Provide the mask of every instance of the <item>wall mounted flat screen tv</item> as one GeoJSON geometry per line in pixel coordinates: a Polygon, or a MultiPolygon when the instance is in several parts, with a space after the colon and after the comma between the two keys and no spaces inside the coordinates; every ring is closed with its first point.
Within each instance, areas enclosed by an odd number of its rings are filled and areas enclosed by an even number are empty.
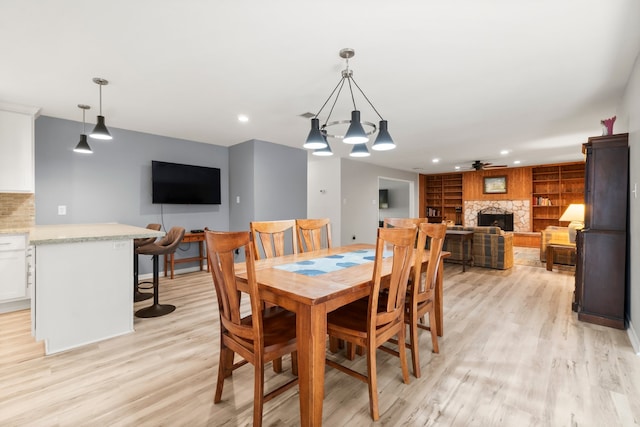
{"type": "Polygon", "coordinates": [[[220,169],[216,168],[197,166],[156,161],[152,161],[152,203],[157,204],[221,204],[220,169]]]}

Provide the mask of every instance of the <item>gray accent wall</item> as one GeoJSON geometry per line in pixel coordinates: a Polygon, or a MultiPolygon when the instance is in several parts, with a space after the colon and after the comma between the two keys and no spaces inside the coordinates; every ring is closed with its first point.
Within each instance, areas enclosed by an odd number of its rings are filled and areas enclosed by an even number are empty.
{"type": "MultiPolygon", "coordinates": [[[[307,152],[304,150],[257,140],[252,140],[230,147],[229,162],[232,173],[230,189],[230,229],[235,230],[249,230],[250,221],[265,221],[303,218],[307,218],[307,152]]],[[[290,252],[290,244],[286,250],[290,252]]]]}
{"type": "MultiPolygon", "coordinates": [[[[144,227],[149,223],[162,223],[165,231],[174,226],[182,226],[187,230],[208,228],[229,231],[229,148],[108,127],[114,140],[101,141],[88,138],[93,154],[80,154],[72,151],[78,141],[82,128],[82,123],[42,116],[35,121],[35,198],[36,225],[115,222],[144,227]],[[151,204],[151,160],[221,168],[221,205],[167,205],[151,204]],[[65,205],[68,213],[63,216],[57,214],[59,205],[65,205]]],[[[196,256],[197,244],[180,244],[177,257],[196,256]]],[[[152,273],[149,257],[140,257],[140,274],[152,273]]],[[[176,268],[192,268],[197,264],[182,264],[176,268]]],[[[92,129],[92,125],[87,124],[87,133],[92,129]]]]}

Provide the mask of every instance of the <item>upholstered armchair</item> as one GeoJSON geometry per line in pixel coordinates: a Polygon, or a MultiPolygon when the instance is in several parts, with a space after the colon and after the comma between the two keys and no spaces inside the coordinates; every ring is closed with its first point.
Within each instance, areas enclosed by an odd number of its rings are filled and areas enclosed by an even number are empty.
{"type": "MultiPolygon", "coordinates": [[[[546,262],[546,253],[547,245],[552,241],[556,243],[570,244],[569,238],[568,227],[551,226],[547,226],[541,233],[540,257],[540,261],[546,262]]],[[[558,249],[554,251],[554,263],[559,264],[572,265],[576,265],[575,251],[568,249],[564,250],[558,249]]]]}

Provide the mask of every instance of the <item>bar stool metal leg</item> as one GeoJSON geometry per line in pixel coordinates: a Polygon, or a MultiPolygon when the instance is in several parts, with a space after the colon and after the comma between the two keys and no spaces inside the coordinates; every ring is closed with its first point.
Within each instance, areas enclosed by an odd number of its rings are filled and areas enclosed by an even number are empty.
{"type": "Polygon", "coordinates": [[[133,266],[134,274],[133,280],[134,298],[134,302],[142,301],[153,297],[153,294],[149,293],[144,293],[139,291],[139,256],[134,247],[134,255],[133,266]]]}
{"type": "Polygon", "coordinates": [[[159,292],[159,255],[153,255],[153,273],[154,303],[152,306],[141,309],[135,312],[136,317],[144,318],[159,317],[173,312],[176,308],[174,305],[164,304],[159,304],[159,300],[158,296],[159,292]]]}

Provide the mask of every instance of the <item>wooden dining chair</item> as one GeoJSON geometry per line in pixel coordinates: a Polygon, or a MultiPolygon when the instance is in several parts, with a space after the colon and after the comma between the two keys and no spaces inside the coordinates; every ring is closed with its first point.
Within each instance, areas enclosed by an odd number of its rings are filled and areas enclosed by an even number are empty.
{"type": "Polygon", "coordinates": [[[255,259],[261,259],[260,246],[264,254],[265,258],[270,258],[285,255],[286,245],[286,234],[291,233],[291,241],[292,253],[298,253],[297,240],[295,236],[296,232],[296,225],[295,220],[280,220],[276,221],[254,221],[250,222],[250,228],[253,239],[255,259]]]}
{"type": "Polygon", "coordinates": [[[379,419],[376,364],[376,350],[392,337],[397,336],[402,373],[404,383],[409,384],[407,360],[404,346],[405,342],[405,327],[404,320],[406,289],[414,250],[415,229],[402,228],[379,228],[378,232],[371,290],[368,298],[358,300],[327,314],[327,329],[329,336],[337,338],[366,349],[367,365],[367,376],[357,372],[330,359],[326,361],[328,365],[352,376],[368,384],[371,416],[375,422],[379,419]],[[385,262],[391,262],[391,270],[386,304],[379,304],[382,269],[385,262]],[[383,255],[387,245],[392,251],[391,260],[384,260],[383,255]]]}
{"type": "MultiPolygon", "coordinates": [[[[295,220],[278,220],[274,221],[256,221],[250,222],[250,229],[254,246],[254,255],[256,260],[261,259],[260,250],[261,247],[265,258],[271,258],[286,255],[286,249],[287,235],[290,234],[292,253],[298,253],[297,240],[295,236],[296,232],[295,220]]],[[[273,370],[278,373],[282,372],[281,360],[278,359],[273,361],[273,370]]],[[[276,307],[270,303],[265,303],[265,308],[276,307]]]]}
{"type": "Polygon", "coordinates": [[[308,252],[318,250],[323,248],[323,240],[326,244],[324,247],[328,248],[332,248],[331,233],[331,226],[329,218],[324,218],[322,219],[296,219],[296,234],[298,241],[298,247],[301,252],[308,252]]]}
{"type": "Polygon", "coordinates": [[[296,329],[296,318],[294,313],[280,308],[264,311],[255,276],[254,249],[249,232],[223,232],[205,231],[207,251],[217,297],[220,323],[220,355],[217,382],[214,403],[220,403],[225,378],[231,376],[233,371],[248,362],[254,365],[254,383],[253,426],[261,426],[262,418],[263,404],[298,383],[297,377],[264,395],[264,365],[287,354],[292,354],[292,372],[297,376],[296,329]],[[234,256],[236,250],[244,250],[248,284],[248,291],[251,309],[251,315],[241,317],[241,293],[237,286],[235,275],[234,256]],[[239,354],[244,360],[234,364],[235,353],[239,354]]]}
{"type": "MultiPolygon", "coordinates": [[[[447,228],[445,223],[420,223],[418,229],[418,240],[412,277],[409,282],[408,287],[404,318],[405,322],[409,327],[409,342],[404,345],[411,350],[413,373],[416,378],[420,378],[419,345],[418,328],[430,330],[432,342],[433,352],[439,353],[436,325],[436,316],[434,307],[435,289],[438,269],[442,252],[442,248],[447,228]],[[429,259],[425,269],[422,262],[423,255],[428,237],[430,240],[429,259]],[[424,318],[427,313],[429,317],[429,326],[424,325],[424,318]]],[[[385,347],[380,348],[399,357],[398,351],[385,347]]],[[[397,341],[392,339],[391,341],[397,345],[397,341]]]]}

